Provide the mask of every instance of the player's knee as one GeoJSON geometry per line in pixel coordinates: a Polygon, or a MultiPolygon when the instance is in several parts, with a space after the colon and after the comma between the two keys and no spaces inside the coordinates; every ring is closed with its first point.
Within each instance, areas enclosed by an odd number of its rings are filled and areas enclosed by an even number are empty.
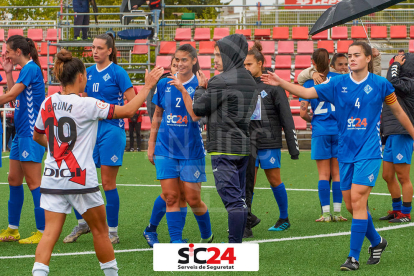
{"type": "Polygon", "coordinates": [[[393,181],[395,177],[395,175],[394,174],[389,172],[385,170],[384,170],[382,174],[383,179],[388,183],[394,182],[393,181]]]}
{"type": "Polygon", "coordinates": [[[189,207],[198,207],[201,203],[201,198],[198,196],[187,196],[186,199],[187,203],[191,206],[189,207]]]}
{"type": "Polygon", "coordinates": [[[397,177],[402,186],[407,185],[412,185],[411,182],[409,174],[403,173],[401,173],[397,172],[397,177]]]}
{"type": "Polygon", "coordinates": [[[166,205],[169,206],[173,206],[179,203],[180,195],[179,193],[171,191],[172,192],[167,192],[163,193],[166,200],[166,205]]]}
{"type": "Polygon", "coordinates": [[[8,183],[12,186],[17,186],[22,184],[20,178],[21,180],[21,178],[15,175],[11,174],[9,174],[8,177],[8,183]]]}

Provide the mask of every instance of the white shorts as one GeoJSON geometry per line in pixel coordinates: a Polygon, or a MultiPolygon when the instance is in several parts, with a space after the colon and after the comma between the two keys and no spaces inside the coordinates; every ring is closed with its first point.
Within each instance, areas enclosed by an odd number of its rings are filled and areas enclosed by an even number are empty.
{"type": "Polygon", "coordinates": [[[104,201],[100,191],[96,191],[98,192],[83,194],[70,194],[66,195],[54,194],[41,194],[40,207],[45,210],[53,212],[60,213],[70,214],[72,207],[78,211],[80,215],[81,214],[85,213],[87,210],[104,204],[104,201]]]}

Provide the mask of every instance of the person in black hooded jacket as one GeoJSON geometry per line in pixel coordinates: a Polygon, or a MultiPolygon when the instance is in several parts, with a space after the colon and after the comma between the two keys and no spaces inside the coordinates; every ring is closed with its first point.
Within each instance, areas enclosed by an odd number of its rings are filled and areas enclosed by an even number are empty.
{"type": "Polygon", "coordinates": [[[255,217],[251,212],[252,197],[257,173],[259,166],[264,169],[280,211],[279,220],[268,231],[283,231],[290,227],[290,223],[288,217],[288,200],[286,190],[280,175],[280,165],[282,142],[282,127],[284,131],[291,159],[298,159],[299,154],[299,150],[295,127],[286,93],[282,88],[268,85],[263,83],[260,78],[264,69],[264,56],[261,51],[262,47],[261,43],[256,41],[253,47],[249,50],[244,63],[246,69],[249,70],[255,79],[257,85],[256,89],[260,92],[254,113],[251,118],[250,131],[251,150],[246,182],[246,202],[249,208],[248,220],[244,234],[244,238],[253,237],[251,227],[257,225],[260,220],[255,217]]]}
{"type": "Polygon", "coordinates": [[[248,160],[250,139],[249,138],[249,123],[257,97],[256,84],[252,76],[243,66],[248,49],[248,45],[245,36],[238,34],[233,34],[218,41],[215,50],[215,59],[222,59],[215,64],[222,64],[224,72],[211,78],[208,82],[202,72],[198,73],[199,86],[196,90],[194,97],[193,109],[196,116],[207,116],[207,140],[206,147],[211,156],[213,171],[217,190],[228,212],[229,243],[241,243],[247,217],[247,207],[245,201],[245,193],[246,171],[248,160]]]}
{"type": "MultiPolygon", "coordinates": [[[[410,178],[410,173],[411,161],[413,150],[413,139],[395,117],[388,106],[384,104],[382,115],[382,122],[381,124],[383,140],[386,140],[383,157],[383,178],[387,183],[388,189],[392,198],[392,204],[393,210],[388,212],[388,215],[380,218],[380,220],[388,220],[392,223],[410,222],[411,218],[410,213],[413,194],[413,187],[410,178]],[[403,202],[401,202],[401,191],[397,181],[399,181],[402,187],[403,202]]],[[[397,55],[388,71],[387,78],[393,85],[398,101],[414,126],[414,54],[397,55]]]]}

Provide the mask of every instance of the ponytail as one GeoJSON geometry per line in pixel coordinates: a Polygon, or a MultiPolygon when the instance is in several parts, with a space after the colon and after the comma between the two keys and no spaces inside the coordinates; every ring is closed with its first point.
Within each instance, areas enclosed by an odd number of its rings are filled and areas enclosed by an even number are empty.
{"type": "Polygon", "coordinates": [[[37,49],[32,39],[23,37],[24,36],[17,35],[13,35],[7,40],[6,44],[14,51],[18,49],[20,49],[23,55],[27,58],[32,58],[32,59],[41,69],[40,61],[39,61],[37,49]]]}
{"type": "Polygon", "coordinates": [[[109,56],[109,60],[116,64],[117,64],[117,50],[115,44],[115,39],[112,33],[103,33],[105,34],[101,34],[95,37],[96,39],[100,39],[105,40],[105,45],[106,43],[107,47],[112,49],[112,51],[110,55],[109,56]]]}
{"type": "Polygon", "coordinates": [[[74,83],[78,74],[80,73],[83,74],[85,73],[85,67],[83,63],[80,59],[73,57],[71,53],[65,49],[63,49],[57,54],[53,71],[54,74],[59,81],[63,87],[65,87],[74,83]]]}
{"type": "Polygon", "coordinates": [[[329,72],[329,54],[327,50],[323,48],[318,48],[320,49],[315,50],[312,55],[312,60],[315,62],[318,73],[321,73],[325,75],[326,76],[329,72]]]}
{"type": "Polygon", "coordinates": [[[29,46],[29,49],[30,55],[33,61],[41,68],[41,65],[39,60],[38,53],[37,49],[32,39],[30,38],[26,38],[26,40],[29,46]]]}

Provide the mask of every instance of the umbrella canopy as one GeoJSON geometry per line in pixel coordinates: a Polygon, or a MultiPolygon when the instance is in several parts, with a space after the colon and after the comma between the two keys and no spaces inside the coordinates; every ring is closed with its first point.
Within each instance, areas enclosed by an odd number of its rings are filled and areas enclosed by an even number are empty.
{"type": "Polygon", "coordinates": [[[369,14],[377,12],[387,8],[401,2],[406,0],[343,0],[337,4],[326,10],[316,22],[310,31],[309,35],[314,35],[318,33],[331,28],[345,23],[369,14]]]}
{"type": "MultiPolygon", "coordinates": [[[[120,12],[123,13],[131,12],[132,7],[136,6],[139,7],[144,4],[145,4],[146,0],[123,0],[120,7],[120,12]]],[[[127,17],[125,20],[125,24],[128,25],[131,21],[134,18],[130,17],[127,17]]],[[[122,22],[123,15],[120,15],[121,24],[122,22]]]]}
{"type": "Polygon", "coordinates": [[[145,39],[152,34],[150,30],[140,29],[128,29],[126,30],[120,31],[118,32],[118,36],[122,39],[132,40],[141,39],[145,39]]]}

